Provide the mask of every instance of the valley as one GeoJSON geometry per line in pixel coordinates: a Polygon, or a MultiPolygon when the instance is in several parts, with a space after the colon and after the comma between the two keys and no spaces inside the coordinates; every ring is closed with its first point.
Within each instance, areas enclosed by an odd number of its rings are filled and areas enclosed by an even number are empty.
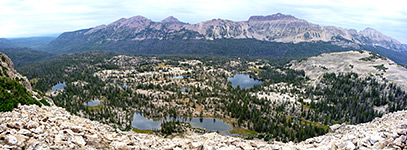
{"type": "Polygon", "coordinates": [[[386,113],[404,109],[407,107],[404,82],[398,82],[406,72],[406,68],[373,53],[365,51],[354,51],[324,54],[302,60],[231,57],[188,56],[154,56],[120,55],[102,51],[94,51],[85,53],[67,54],[50,61],[19,68],[20,72],[29,77],[32,85],[52,98],[57,106],[64,107],[68,111],[76,115],[105,123],[122,130],[133,130],[137,132],[146,132],[166,136],[178,134],[204,133],[218,130],[223,135],[232,135],[250,139],[257,138],[267,141],[290,141],[299,142],[308,138],[328,133],[330,125],[341,123],[354,124],[367,122],[386,113]],[[214,123],[224,124],[226,130],[218,129],[210,129],[211,125],[206,127],[201,125],[210,120],[214,123]],[[326,62],[330,57],[341,58],[349,61],[330,65],[326,62]],[[65,82],[67,86],[60,90],[51,90],[51,87],[60,82],[65,82]],[[369,63],[371,73],[365,70],[361,73],[358,68],[367,68],[362,65],[357,67],[353,62],[360,64],[369,63]],[[144,120],[155,125],[136,128],[141,123],[136,120],[144,120]],[[315,58],[323,58],[324,65],[316,63],[315,58]],[[239,86],[234,83],[232,79],[238,79],[239,86]],[[343,70],[337,69],[339,65],[344,66],[343,70]],[[381,63],[384,68],[391,68],[380,70],[381,63]],[[195,120],[189,124],[187,120],[195,120]],[[313,65],[307,67],[308,62],[313,65]]]}
{"type": "Polygon", "coordinates": [[[0,32],[0,149],[26,150],[51,149],[153,149],[178,150],[182,149],[215,150],[240,149],[244,150],[265,149],[291,150],[314,149],[407,149],[407,49],[405,32],[406,20],[405,10],[394,3],[389,3],[342,1],[338,2],[326,1],[296,3],[283,1],[166,1],[119,1],[106,0],[102,2],[77,1],[65,2],[44,0],[38,4],[30,1],[0,2],[0,11],[3,15],[0,32]],[[182,16],[181,21],[173,16],[182,16]]]}

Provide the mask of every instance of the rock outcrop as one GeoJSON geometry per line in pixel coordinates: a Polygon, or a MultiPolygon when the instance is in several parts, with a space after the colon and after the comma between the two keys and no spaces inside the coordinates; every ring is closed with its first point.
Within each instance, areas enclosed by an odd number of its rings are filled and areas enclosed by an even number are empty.
{"type": "Polygon", "coordinates": [[[14,65],[10,58],[6,55],[2,53],[0,53],[0,66],[1,64],[0,71],[0,76],[5,76],[10,78],[19,80],[19,83],[26,87],[27,90],[31,92],[32,90],[31,84],[30,83],[28,79],[20,74],[14,69],[14,65]]]}
{"type": "Polygon", "coordinates": [[[93,121],[75,116],[66,111],[62,108],[54,106],[50,107],[46,106],[39,107],[35,105],[24,105],[17,108],[10,112],[6,112],[0,113],[0,149],[246,149],[352,149],[406,149],[407,115],[407,111],[401,111],[385,115],[381,118],[377,118],[371,122],[358,125],[335,125],[331,126],[331,132],[323,136],[311,138],[299,143],[285,143],[277,142],[269,143],[258,140],[245,140],[233,137],[220,135],[216,133],[209,133],[202,135],[195,134],[182,137],[177,137],[170,139],[153,135],[119,131],[109,126],[93,121]]]}

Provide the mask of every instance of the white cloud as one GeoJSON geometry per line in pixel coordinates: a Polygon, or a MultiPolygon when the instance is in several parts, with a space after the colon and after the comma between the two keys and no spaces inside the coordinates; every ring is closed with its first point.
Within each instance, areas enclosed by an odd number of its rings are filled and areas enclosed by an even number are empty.
{"type": "Polygon", "coordinates": [[[407,6],[406,2],[399,0],[376,1],[368,0],[288,0],[204,0],[122,0],[118,1],[114,0],[0,0],[0,37],[15,37],[41,35],[53,33],[58,33],[96,26],[102,24],[107,24],[116,20],[122,17],[129,17],[137,15],[142,15],[155,21],[159,21],[168,16],[172,15],[185,22],[194,23],[211,19],[218,18],[228,19],[237,21],[246,20],[252,15],[269,15],[279,12],[292,15],[310,22],[323,25],[338,26],[345,28],[353,28],[359,30],[369,27],[374,28],[407,44],[407,6]]]}

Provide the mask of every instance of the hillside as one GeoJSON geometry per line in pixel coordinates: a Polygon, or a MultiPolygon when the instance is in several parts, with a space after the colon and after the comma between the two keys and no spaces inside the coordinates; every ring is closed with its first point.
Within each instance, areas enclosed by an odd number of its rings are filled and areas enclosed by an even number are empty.
{"type": "MultiPolygon", "coordinates": [[[[37,50],[42,48],[46,45],[51,41],[55,39],[57,37],[29,37],[25,38],[12,38],[6,39],[13,45],[8,47],[23,48],[30,48],[35,49],[37,50]]],[[[2,47],[1,45],[0,43],[0,47],[2,47]]]]}
{"type": "MultiPolygon", "coordinates": [[[[99,51],[74,54],[66,54],[52,60],[19,68],[22,73],[32,79],[34,88],[38,89],[52,97],[56,105],[63,108],[75,115],[101,122],[122,130],[140,129],[154,131],[158,134],[170,135],[174,134],[195,133],[196,130],[173,130],[168,132],[157,129],[163,124],[159,123],[154,126],[137,126],[145,120],[173,117],[189,118],[197,120],[205,118],[211,122],[220,123],[226,127],[221,129],[205,128],[210,131],[219,131],[224,134],[236,134],[249,139],[257,137],[266,141],[298,142],[327,133],[330,125],[341,123],[356,124],[368,122],[387,113],[407,109],[407,96],[401,84],[364,75],[363,72],[329,72],[323,73],[317,79],[311,78],[309,70],[295,70],[286,64],[291,60],[256,58],[177,56],[150,56],[120,55],[99,51]],[[247,88],[242,84],[238,89],[230,79],[236,76],[247,76],[243,83],[254,81],[258,83],[247,88]],[[66,87],[60,90],[51,90],[53,86],[63,81],[66,87]]],[[[342,52],[343,57],[338,56],[338,60],[351,60],[356,62],[365,57],[373,56],[380,58],[385,58],[374,53],[354,51],[356,52],[342,52]],[[362,56],[352,57],[346,53],[355,53],[362,56]]],[[[387,70],[390,76],[401,78],[407,73],[402,69],[398,70],[396,64],[396,72],[387,70]]],[[[373,66],[381,66],[389,68],[391,61],[377,61],[367,62],[373,66]]],[[[376,72],[383,67],[374,67],[370,69],[376,72]]],[[[325,57],[329,60],[334,57],[325,57]]]]}
{"type": "Polygon", "coordinates": [[[55,57],[56,56],[55,54],[42,51],[36,50],[29,48],[19,48],[15,47],[13,48],[0,48],[0,52],[6,54],[12,60],[14,65],[17,67],[35,63],[43,61],[48,60],[55,57]]]}
{"type": "Polygon", "coordinates": [[[9,42],[9,40],[4,38],[0,38],[0,48],[3,48],[14,47],[14,46],[10,40],[9,42]]]}
{"type": "Polygon", "coordinates": [[[387,58],[371,52],[365,51],[350,51],[346,52],[327,53],[305,59],[307,60],[293,61],[291,64],[291,68],[297,70],[305,70],[306,76],[311,78],[312,80],[316,81],[321,78],[324,74],[329,73],[348,73],[353,72],[358,74],[362,77],[373,77],[382,82],[391,82],[396,84],[402,88],[402,90],[407,91],[407,82],[405,81],[407,78],[407,68],[404,67],[397,64],[393,61],[387,58]]]}

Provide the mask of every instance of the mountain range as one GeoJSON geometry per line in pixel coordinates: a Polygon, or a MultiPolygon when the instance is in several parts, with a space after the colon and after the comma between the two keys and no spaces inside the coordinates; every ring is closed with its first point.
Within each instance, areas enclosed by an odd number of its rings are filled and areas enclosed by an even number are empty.
{"type": "MultiPolygon", "coordinates": [[[[149,54],[205,54],[214,55],[223,54],[240,56],[240,52],[245,56],[301,57],[304,52],[307,56],[318,54],[323,52],[340,51],[352,49],[385,49],[386,52],[382,50],[377,50],[377,52],[391,58],[392,56],[384,54],[391,53],[396,56],[402,55],[407,57],[407,48],[398,41],[371,28],[367,28],[359,32],[353,29],[346,29],[338,27],[328,26],[321,26],[293,16],[279,13],[273,15],[263,16],[252,16],[246,21],[234,21],[222,19],[214,19],[193,24],[184,23],[171,16],[159,22],[155,22],[142,16],[136,16],[129,18],[122,18],[110,24],[97,26],[92,28],[63,33],[57,38],[49,43],[44,49],[51,52],[58,53],[66,53],[93,50],[107,50],[122,53],[149,54]],[[296,51],[300,51],[300,55],[295,55],[296,51]]],[[[397,62],[407,65],[407,60],[400,61],[396,58],[392,58],[397,62]]]]}
{"type": "Polygon", "coordinates": [[[1,52],[8,55],[14,63],[15,66],[18,67],[24,65],[42,61],[50,59],[57,55],[54,54],[38,50],[41,49],[45,45],[54,39],[56,38],[54,37],[30,37],[28,38],[14,38],[8,39],[4,38],[0,38],[0,52],[1,52]]]}
{"type": "Polygon", "coordinates": [[[11,41],[10,41],[5,38],[0,38],[0,46],[1,48],[8,47],[14,47],[14,46],[11,41]]]}
{"type": "Polygon", "coordinates": [[[0,48],[29,48],[38,49],[44,47],[44,45],[46,45],[51,41],[55,39],[57,37],[51,37],[46,36],[42,37],[35,37],[17,38],[0,38],[0,48]]]}

